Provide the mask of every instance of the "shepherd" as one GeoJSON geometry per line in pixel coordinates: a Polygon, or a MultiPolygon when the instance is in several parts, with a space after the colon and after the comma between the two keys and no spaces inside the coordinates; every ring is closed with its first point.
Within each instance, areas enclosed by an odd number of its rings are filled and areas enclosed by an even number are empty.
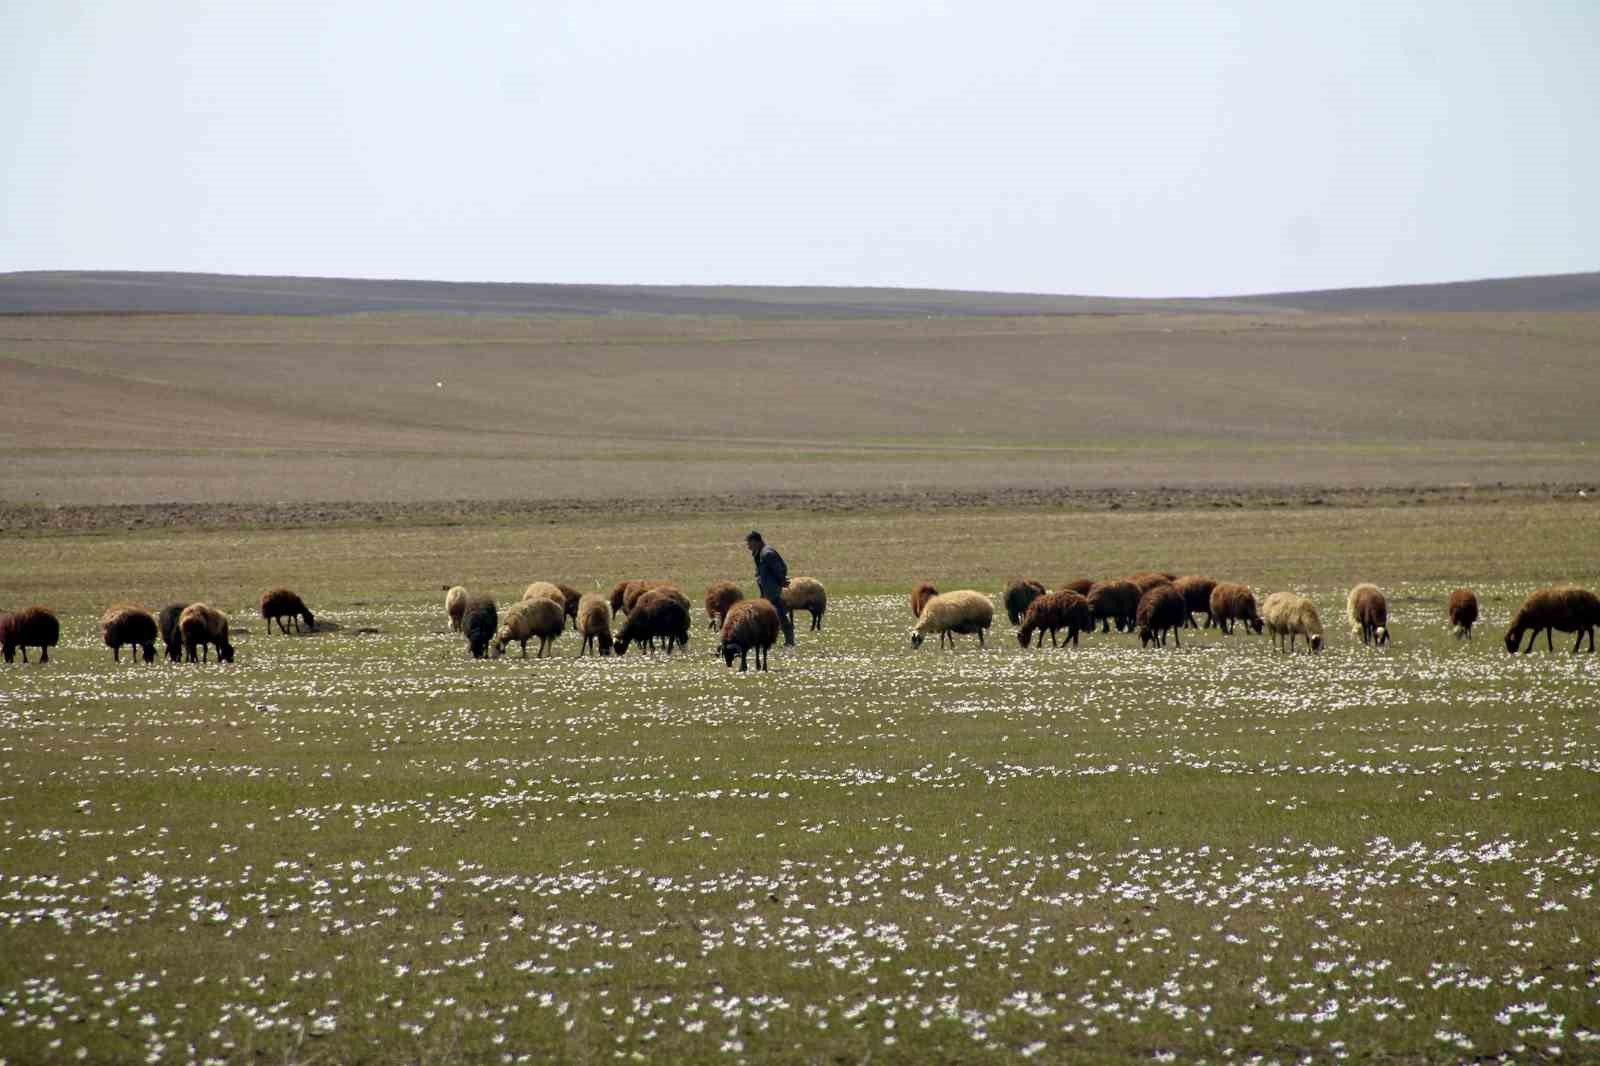
{"type": "Polygon", "coordinates": [[[772,603],[779,616],[786,646],[795,645],[793,622],[782,601],[782,590],[789,584],[786,564],[780,554],[764,541],[762,534],[758,531],[753,530],[746,536],[745,541],[755,562],[756,580],[760,596],[772,603]]]}

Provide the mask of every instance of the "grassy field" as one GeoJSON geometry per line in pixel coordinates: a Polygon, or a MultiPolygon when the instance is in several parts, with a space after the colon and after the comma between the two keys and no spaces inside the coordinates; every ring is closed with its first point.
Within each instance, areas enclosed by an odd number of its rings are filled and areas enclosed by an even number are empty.
{"type": "Polygon", "coordinates": [[[1592,502],[1503,506],[1123,513],[731,514],[632,523],[125,534],[13,539],[0,604],[45,601],[62,613],[65,640],[48,667],[0,667],[0,1057],[8,1061],[445,1062],[467,1061],[1000,1062],[1585,1061],[1600,1055],[1600,729],[1600,658],[1506,654],[1497,639],[1523,593],[1555,579],[1600,584],[1592,502]],[[534,577],[601,585],[628,576],[675,577],[693,594],[714,577],[748,578],[739,538],[753,523],[834,594],[824,630],[775,655],[769,676],[726,672],[700,629],[686,656],[578,660],[570,633],[551,659],[472,662],[443,622],[438,585],[460,581],[507,601],[534,577]],[[1275,657],[1264,638],[1197,634],[1180,650],[1141,652],[1131,637],[1095,635],[1076,651],[1020,651],[1001,618],[986,649],[910,651],[904,591],[915,578],[991,590],[1019,571],[1051,583],[1159,566],[1311,592],[1332,635],[1322,656],[1275,657]],[[114,666],[93,625],[112,599],[208,598],[245,629],[233,667],[114,666]],[[1362,579],[1389,590],[1396,642],[1381,653],[1360,648],[1340,622],[1344,589],[1362,579]],[[337,631],[268,638],[251,610],[259,590],[283,582],[298,588],[337,631]],[[1457,645],[1442,624],[1444,594],[1461,582],[1476,585],[1488,616],[1475,642],[1457,645]]]}

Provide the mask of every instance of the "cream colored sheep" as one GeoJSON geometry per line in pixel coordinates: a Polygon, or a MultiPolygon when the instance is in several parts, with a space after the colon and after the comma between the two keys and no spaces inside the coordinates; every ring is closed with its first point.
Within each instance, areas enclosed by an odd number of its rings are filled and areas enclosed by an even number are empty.
{"type": "Polygon", "coordinates": [[[521,645],[522,656],[526,658],[526,645],[529,639],[537,637],[539,641],[538,657],[543,657],[547,649],[565,628],[564,600],[559,598],[539,597],[524,600],[507,609],[494,636],[494,656],[503,655],[508,644],[515,640],[521,645]]]}
{"type": "Polygon", "coordinates": [[[1297,636],[1305,637],[1311,653],[1320,652],[1324,642],[1322,625],[1312,600],[1287,591],[1270,594],[1262,605],[1261,614],[1265,627],[1273,638],[1274,645],[1292,653],[1297,636]]]}
{"type": "Polygon", "coordinates": [[[521,599],[525,601],[536,599],[550,599],[563,605],[563,611],[565,607],[565,595],[559,585],[546,581],[535,581],[527,586],[521,599]]]}
{"type": "Polygon", "coordinates": [[[984,646],[984,634],[993,622],[993,604],[985,594],[974,590],[960,590],[935,596],[927,602],[915,628],[911,632],[912,648],[918,648],[928,634],[938,633],[941,647],[948,638],[952,649],[955,645],[954,634],[976,633],[979,637],[980,646],[984,646]]]}
{"type": "Polygon", "coordinates": [[[445,594],[445,607],[451,630],[459,633],[462,629],[462,620],[469,594],[464,586],[456,586],[441,586],[445,594]]]}
{"type": "Polygon", "coordinates": [[[803,610],[808,611],[811,616],[810,630],[819,631],[822,627],[822,621],[827,605],[827,592],[822,583],[813,577],[796,577],[791,579],[789,585],[781,590],[781,598],[786,611],[792,616],[796,611],[803,610]]]}

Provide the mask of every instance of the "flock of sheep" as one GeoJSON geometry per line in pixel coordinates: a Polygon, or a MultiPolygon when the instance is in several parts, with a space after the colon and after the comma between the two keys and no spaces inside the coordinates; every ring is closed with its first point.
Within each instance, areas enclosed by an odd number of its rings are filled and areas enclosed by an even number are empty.
{"type": "MultiPolygon", "coordinates": [[[[1276,647],[1292,654],[1301,640],[1312,654],[1324,647],[1324,629],[1312,600],[1289,591],[1273,592],[1259,604],[1248,586],[1198,576],[1149,571],[1114,580],[1079,579],[1052,591],[1036,580],[1012,579],[1001,596],[1021,647],[1042,646],[1044,635],[1075,647],[1081,633],[1137,632],[1143,646],[1181,645],[1180,630],[1203,626],[1230,636],[1241,623],[1249,632],[1270,634],[1276,647]]],[[[452,629],[463,634],[473,657],[500,656],[515,642],[526,657],[528,641],[538,640],[537,655],[542,658],[569,624],[584,639],[577,654],[625,654],[630,646],[667,652],[688,647],[692,605],[680,588],[669,581],[621,581],[605,596],[542,580],[528,585],[519,601],[501,612],[492,598],[470,595],[463,586],[445,586],[445,609],[452,629]]],[[[157,615],[130,603],[112,606],[101,617],[101,635],[118,662],[124,645],[152,663],[158,636],[170,661],[206,662],[213,647],[220,663],[234,659],[227,617],[205,603],[170,603],[157,615]]],[[[1572,651],[1595,650],[1595,629],[1600,626],[1600,597],[1582,587],[1554,586],[1531,593],[1514,616],[1504,639],[1507,652],[1531,652],[1542,631],[1552,652],[1554,631],[1577,634],[1572,651]]],[[[721,580],[706,589],[704,607],[711,629],[719,631],[718,653],[730,668],[736,657],[743,672],[753,651],[758,671],[767,669],[769,651],[782,633],[778,611],[764,598],[747,599],[736,584],[721,580]]],[[[954,647],[956,635],[976,635],[981,646],[994,618],[990,596],[970,589],[941,593],[924,582],[911,591],[913,649],[931,635],[954,647]]],[[[35,606],[0,616],[0,644],[7,664],[36,647],[42,663],[60,639],[59,620],[48,608],[35,606]]],[[[1380,647],[1390,639],[1386,596],[1375,585],[1363,583],[1350,590],[1345,608],[1352,635],[1380,647]]],[[[281,587],[262,594],[259,611],[269,631],[318,627],[313,613],[295,592],[281,587]]],[[[815,578],[797,577],[781,593],[786,611],[810,613],[812,630],[820,630],[827,607],[827,589],[815,578]]],[[[1469,639],[1480,612],[1475,592],[1462,587],[1449,595],[1445,614],[1458,639],[1469,639]]]]}

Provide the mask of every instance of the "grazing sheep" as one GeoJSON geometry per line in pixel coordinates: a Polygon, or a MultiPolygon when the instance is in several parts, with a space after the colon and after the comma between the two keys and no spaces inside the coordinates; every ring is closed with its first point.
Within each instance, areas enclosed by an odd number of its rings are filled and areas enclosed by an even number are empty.
{"type": "Polygon", "coordinates": [[[920,618],[923,609],[928,601],[938,594],[938,590],[931,584],[924,582],[915,586],[911,593],[910,602],[913,618],[920,618]]]}
{"type": "Polygon", "coordinates": [[[468,600],[463,612],[463,632],[468,643],[470,652],[475,659],[484,658],[498,627],[498,614],[495,602],[489,597],[479,597],[468,600]]]}
{"type": "Polygon", "coordinates": [[[289,631],[284,619],[293,621],[296,633],[300,633],[300,621],[304,620],[310,630],[315,631],[316,627],[314,616],[297,594],[285,588],[276,588],[264,593],[260,600],[260,614],[267,621],[266,629],[269,636],[275,619],[281,632],[286,635],[289,631]]]}
{"type": "Polygon", "coordinates": [[[119,604],[108,608],[101,618],[101,632],[104,643],[113,650],[114,661],[120,661],[120,647],[128,644],[143,652],[144,663],[152,663],[155,656],[155,642],[160,632],[156,618],[142,607],[126,604],[119,604]]]}
{"type": "Polygon", "coordinates": [[[1219,583],[1212,591],[1209,604],[1209,612],[1221,632],[1225,635],[1231,635],[1237,623],[1243,622],[1247,630],[1259,634],[1263,631],[1264,624],[1258,613],[1256,599],[1248,586],[1236,583],[1219,583]]]}
{"type": "Polygon", "coordinates": [[[7,664],[14,662],[16,651],[21,648],[23,662],[28,664],[27,649],[34,646],[40,650],[40,663],[49,663],[48,648],[59,644],[60,627],[58,619],[49,609],[41,606],[32,606],[0,617],[0,649],[7,664]]]}
{"type": "Polygon", "coordinates": [[[820,631],[827,604],[827,592],[822,583],[813,577],[794,577],[781,592],[781,599],[785,609],[791,616],[797,611],[802,610],[808,611],[811,616],[810,631],[820,631]]]}
{"type": "Polygon", "coordinates": [[[183,641],[179,625],[179,620],[184,609],[189,605],[185,602],[171,603],[162,609],[158,617],[159,628],[165,647],[165,653],[168,660],[175,662],[183,662],[183,641]]]}
{"type": "Polygon", "coordinates": [[[1141,593],[1137,586],[1126,580],[1108,580],[1094,583],[1086,597],[1095,620],[1102,623],[1102,632],[1108,633],[1113,622],[1119,632],[1132,630],[1141,593]]]}
{"type": "Polygon", "coordinates": [[[562,605],[564,610],[565,597],[560,587],[555,583],[544,581],[535,581],[528,585],[522,595],[520,602],[536,599],[548,599],[562,605]]]}
{"type": "MultiPolygon", "coordinates": [[[[677,592],[681,598],[682,593],[673,582],[662,580],[640,580],[627,583],[622,606],[623,612],[631,612],[642,597],[652,591],[665,589],[677,592]]],[[[614,612],[617,607],[613,606],[614,612]]]]}
{"type": "Polygon", "coordinates": [[[535,597],[521,601],[507,609],[494,635],[493,657],[497,658],[503,655],[508,644],[515,640],[520,644],[523,658],[527,657],[526,646],[529,639],[538,637],[538,657],[542,657],[553,642],[565,630],[564,602],[546,597],[535,597]]]}
{"type": "Polygon", "coordinates": [[[194,603],[187,606],[179,616],[179,630],[182,637],[188,663],[209,661],[210,646],[215,646],[219,663],[233,662],[234,649],[229,640],[229,623],[222,613],[203,603],[194,603]]]}
{"type": "Polygon", "coordinates": [[[955,646],[954,635],[977,633],[980,647],[985,643],[984,637],[993,620],[993,606],[987,595],[973,590],[960,590],[934,596],[925,606],[916,626],[911,632],[912,648],[918,648],[928,634],[938,633],[941,647],[948,638],[951,648],[955,646]]]}
{"type": "Polygon", "coordinates": [[[1270,594],[1263,603],[1261,612],[1265,628],[1272,637],[1275,645],[1292,654],[1297,636],[1305,637],[1311,654],[1319,653],[1324,643],[1322,624],[1312,601],[1292,592],[1283,591],[1270,594]]]}
{"type": "Polygon", "coordinates": [[[1539,590],[1529,595],[1515,615],[1505,636],[1505,645],[1508,653],[1516,653],[1524,631],[1532,631],[1524,654],[1531,652],[1541,630],[1546,633],[1548,650],[1553,651],[1553,630],[1578,634],[1571,653],[1578,653],[1587,634],[1590,654],[1595,652],[1595,627],[1600,626],[1600,598],[1590,591],[1572,586],[1557,586],[1539,590]]]}
{"type": "Polygon", "coordinates": [[[622,611],[627,587],[630,582],[622,581],[615,584],[608,595],[608,603],[614,614],[622,611]]]}
{"type": "Polygon", "coordinates": [[[1057,591],[1071,591],[1085,597],[1093,587],[1095,583],[1091,578],[1077,578],[1061,586],[1057,591]]]}
{"type": "Polygon", "coordinates": [[[582,595],[577,612],[577,630],[584,637],[579,656],[585,654],[593,645],[600,656],[610,656],[612,649],[611,622],[611,610],[606,597],[593,593],[582,595]]]}
{"type": "Polygon", "coordinates": [[[1010,623],[1014,626],[1018,625],[1031,602],[1048,591],[1043,584],[1035,580],[1020,578],[1011,578],[1003,588],[1002,599],[1010,623]]]}
{"type": "Polygon", "coordinates": [[[1471,588],[1458,588],[1451,593],[1447,605],[1448,620],[1457,639],[1471,639],[1473,627],[1479,616],[1479,607],[1477,597],[1471,588]]]}
{"type": "Polygon", "coordinates": [[[1180,631],[1189,615],[1185,598],[1172,583],[1163,582],[1154,585],[1142,595],[1136,610],[1135,620],[1142,648],[1155,644],[1165,646],[1169,631],[1177,647],[1181,648],[1180,631]]]}
{"type": "Polygon", "coordinates": [[[719,581],[707,587],[704,603],[710,629],[719,629],[725,621],[728,610],[736,603],[744,599],[742,591],[735,583],[728,581],[719,581]]]}
{"type": "Polygon", "coordinates": [[[1165,572],[1142,571],[1128,576],[1126,580],[1136,587],[1141,597],[1152,588],[1161,584],[1172,584],[1177,578],[1165,572]]]}
{"type": "Polygon", "coordinates": [[[759,598],[737,602],[730,608],[722,625],[719,652],[730,669],[736,655],[740,661],[740,672],[746,672],[748,655],[752,649],[756,652],[757,671],[766,671],[771,647],[775,644],[781,634],[781,621],[775,607],[766,599],[759,598]]]}
{"type": "Polygon", "coordinates": [[[1184,599],[1186,606],[1185,625],[1189,628],[1202,628],[1196,625],[1193,616],[1197,612],[1206,615],[1204,628],[1213,628],[1215,621],[1210,605],[1211,595],[1217,585],[1216,581],[1208,577],[1197,575],[1188,575],[1178,578],[1172,585],[1184,599]]]}
{"type": "Polygon", "coordinates": [[[669,656],[675,644],[686,648],[689,640],[690,622],[690,611],[687,600],[679,592],[676,597],[671,594],[677,590],[651,589],[635,600],[633,609],[615,635],[614,648],[617,655],[625,655],[629,645],[636,642],[646,644],[653,649],[655,639],[662,639],[669,656]]]}
{"type": "Polygon", "coordinates": [[[1057,646],[1058,630],[1067,629],[1066,644],[1077,647],[1079,634],[1092,632],[1095,622],[1086,597],[1071,590],[1063,589],[1037,597],[1030,603],[1023,616],[1017,636],[1020,645],[1026,649],[1037,632],[1038,647],[1042,647],[1043,636],[1048,630],[1053,648],[1057,646]]]}
{"type": "Polygon", "coordinates": [[[462,617],[468,598],[468,592],[464,586],[442,586],[442,590],[446,593],[445,600],[445,607],[451,630],[459,633],[462,629],[462,617]]]}
{"type": "Polygon", "coordinates": [[[564,603],[564,616],[571,621],[573,629],[577,630],[577,620],[578,608],[583,595],[575,588],[563,583],[556,583],[556,587],[560,590],[564,603]]]}
{"type": "Polygon", "coordinates": [[[1352,588],[1347,598],[1347,618],[1350,623],[1352,636],[1360,636],[1363,644],[1372,643],[1379,647],[1389,640],[1387,626],[1387,605],[1385,596],[1376,586],[1369,583],[1361,583],[1352,588]]]}

